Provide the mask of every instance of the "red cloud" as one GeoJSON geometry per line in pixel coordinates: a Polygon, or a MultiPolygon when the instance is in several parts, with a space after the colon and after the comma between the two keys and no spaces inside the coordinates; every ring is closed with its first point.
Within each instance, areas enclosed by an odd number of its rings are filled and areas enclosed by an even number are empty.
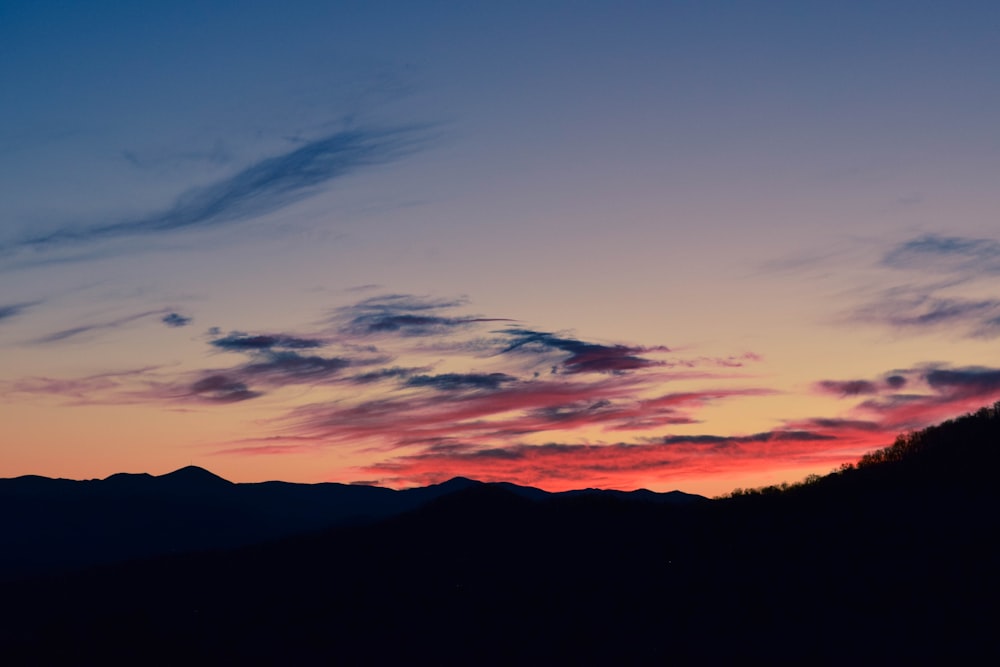
{"type": "Polygon", "coordinates": [[[486,481],[505,481],[540,487],[555,491],[591,486],[607,488],[634,489],[656,479],[675,488],[696,488],[708,480],[733,478],[766,471],[802,469],[809,466],[829,469],[847,461],[855,461],[862,452],[890,443],[890,436],[847,428],[835,434],[831,428],[828,433],[797,431],[778,431],[741,437],[707,436],[673,439],[669,442],[602,445],[575,444],[517,445],[504,447],[432,446],[417,454],[399,457],[359,469],[359,474],[381,476],[381,483],[393,486],[408,486],[438,483],[459,475],[486,481]]]}
{"type": "Polygon", "coordinates": [[[443,397],[425,392],[391,398],[366,401],[355,405],[315,404],[297,409],[284,420],[290,432],[333,443],[354,443],[378,441],[391,447],[442,440],[486,444],[508,441],[513,435],[557,431],[563,432],[587,426],[596,426],[608,431],[644,429],[694,422],[689,411],[712,401],[734,396],[760,395],[769,391],[761,389],[730,389],[675,393],[647,399],[639,398],[635,394],[648,383],[635,376],[613,376],[593,381],[536,380],[509,384],[495,391],[474,391],[443,397]]]}
{"type": "Polygon", "coordinates": [[[856,406],[855,411],[873,417],[880,429],[887,431],[894,431],[918,429],[939,421],[972,411],[1000,399],[1000,370],[981,367],[945,368],[934,364],[896,371],[881,380],[824,381],[815,385],[819,391],[825,393],[838,393],[842,396],[869,394],[873,395],[856,406]]]}

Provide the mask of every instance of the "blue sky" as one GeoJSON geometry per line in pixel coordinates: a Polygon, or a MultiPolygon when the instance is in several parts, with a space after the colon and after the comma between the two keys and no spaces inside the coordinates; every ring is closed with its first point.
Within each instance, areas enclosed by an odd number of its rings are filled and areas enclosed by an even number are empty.
{"type": "Polygon", "coordinates": [[[0,14],[0,321],[0,407],[15,436],[1,472],[101,476],[120,470],[166,470],[195,460],[231,478],[358,479],[403,485],[461,474],[507,476],[548,486],[632,485],[712,489],[821,471],[909,428],[992,401],[999,314],[996,217],[1000,160],[997,6],[983,2],[817,2],[249,3],[177,2],[154,5],[7,2],[0,14]],[[379,400],[439,438],[456,417],[436,407],[447,403],[508,406],[466,417],[442,451],[443,441],[400,444],[394,417],[373,417],[363,434],[311,428],[323,411],[371,409],[379,400]],[[706,455],[703,477],[696,477],[697,446],[685,457],[630,467],[622,450],[696,435],[740,439],[745,451],[706,455]],[[619,459],[553,477],[552,467],[490,468],[497,451],[619,459]],[[376,332],[349,327],[349,313],[428,317],[441,326],[376,332]],[[335,382],[302,380],[305,368],[382,374],[362,395],[335,382]],[[310,355],[295,347],[226,348],[233,335],[321,341],[310,355]],[[748,449],[761,432],[802,436],[792,455],[748,449]],[[802,435],[818,419],[876,423],[865,432],[802,435]],[[252,456],[244,443],[258,438],[293,438],[300,448],[252,456]],[[517,332],[532,332],[532,360],[505,352],[517,332]],[[580,349],[599,355],[593,379],[580,370],[580,349]],[[924,406],[904,419],[888,418],[889,404],[924,406]],[[865,392],[830,392],[830,386],[865,387],[865,392]],[[905,391],[885,378],[914,378],[905,391]],[[645,430],[619,432],[626,421],[645,430]]]}

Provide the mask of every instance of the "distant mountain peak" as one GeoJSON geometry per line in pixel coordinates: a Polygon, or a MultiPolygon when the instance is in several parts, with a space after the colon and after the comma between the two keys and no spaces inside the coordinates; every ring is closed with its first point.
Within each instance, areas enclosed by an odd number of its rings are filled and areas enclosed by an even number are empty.
{"type": "Polygon", "coordinates": [[[181,483],[202,486],[209,484],[214,485],[224,484],[231,485],[231,482],[199,466],[189,465],[169,473],[163,475],[157,476],[157,479],[163,480],[167,480],[173,483],[181,483]]]}
{"type": "Polygon", "coordinates": [[[483,484],[481,482],[461,476],[457,476],[435,486],[443,488],[456,489],[460,489],[483,484]]]}

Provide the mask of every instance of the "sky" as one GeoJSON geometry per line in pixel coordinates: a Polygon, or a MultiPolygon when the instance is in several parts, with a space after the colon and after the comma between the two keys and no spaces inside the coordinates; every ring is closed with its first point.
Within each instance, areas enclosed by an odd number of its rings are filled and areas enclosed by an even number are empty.
{"type": "Polygon", "coordinates": [[[121,472],[164,473],[194,463],[234,481],[359,482],[402,488],[464,476],[558,490],[594,487],[716,494],[825,473],[912,430],[1000,401],[1000,76],[1000,4],[973,1],[565,2],[268,2],[72,3],[41,0],[0,6],[0,478],[31,474],[87,480],[121,472]]]}

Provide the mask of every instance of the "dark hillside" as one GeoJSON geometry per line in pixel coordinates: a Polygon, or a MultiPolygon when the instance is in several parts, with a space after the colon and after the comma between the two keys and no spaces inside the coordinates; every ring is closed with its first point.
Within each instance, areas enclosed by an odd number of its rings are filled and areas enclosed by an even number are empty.
{"type": "Polygon", "coordinates": [[[4,665],[29,662],[106,663],[112,658],[166,664],[197,657],[210,662],[388,664],[599,664],[715,662],[749,659],[814,664],[990,661],[1000,656],[994,621],[1000,616],[997,541],[1000,492],[993,482],[1000,439],[1000,407],[996,407],[902,438],[891,448],[865,457],[858,466],[788,490],[760,490],[717,501],[680,505],[634,502],[615,494],[569,494],[536,500],[500,485],[469,484],[414,511],[377,523],[235,551],[167,558],[5,586],[1,637],[4,665]]]}

